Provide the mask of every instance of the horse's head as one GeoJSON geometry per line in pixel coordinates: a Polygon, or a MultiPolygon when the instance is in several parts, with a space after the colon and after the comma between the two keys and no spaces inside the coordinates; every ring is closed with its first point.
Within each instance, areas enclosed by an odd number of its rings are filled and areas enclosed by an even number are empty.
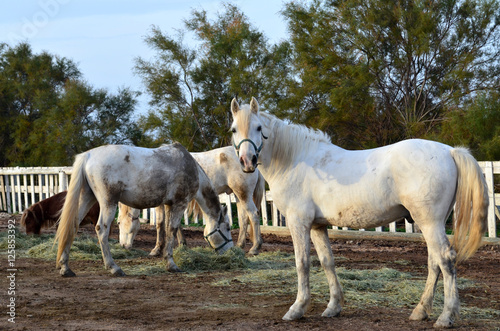
{"type": "Polygon", "coordinates": [[[138,231],[139,231],[140,227],[139,215],[140,211],[139,209],[135,209],[124,205],[120,205],[119,214],[117,220],[119,227],[119,241],[121,246],[127,249],[132,248],[133,242],[138,231]]]}
{"type": "Polygon", "coordinates": [[[23,227],[24,227],[27,234],[40,234],[41,226],[41,224],[31,208],[27,208],[23,213],[20,222],[23,227]]]}
{"type": "Polygon", "coordinates": [[[233,122],[231,128],[233,135],[233,145],[238,156],[243,172],[254,172],[257,166],[258,158],[263,146],[263,139],[266,138],[262,132],[262,124],[259,117],[259,106],[257,101],[253,96],[250,105],[243,105],[241,109],[235,98],[231,101],[231,110],[233,117],[233,122]]]}
{"type": "Polygon", "coordinates": [[[223,206],[220,213],[219,220],[214,222],[207,222],[204,231],[204,237],[211,247],[215,249],[217,253],[221,254],[225,252],[229,249],[233,247],[232,235],[231,236],[229,219],[227,213],[227,207],[223,206]]]}

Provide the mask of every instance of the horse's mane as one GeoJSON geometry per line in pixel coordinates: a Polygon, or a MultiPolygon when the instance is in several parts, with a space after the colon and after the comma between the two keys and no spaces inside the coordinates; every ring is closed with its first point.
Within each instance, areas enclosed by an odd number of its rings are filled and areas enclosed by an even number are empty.
{"type": "Polygon", "coordinates": [[[316,151],[319,143],[331,143],[330,137],[325,133],[319,130],[309,128],[303,125],[297,124],[289,124],[271,114],[259,112],[259,115],[267,122],[268,130],[265,134],[273,135],[274,144],[272,152],[273,157],[270,166],[275,170],[286,167],[292,163],[307,157],[308,153],[316,151]]]}

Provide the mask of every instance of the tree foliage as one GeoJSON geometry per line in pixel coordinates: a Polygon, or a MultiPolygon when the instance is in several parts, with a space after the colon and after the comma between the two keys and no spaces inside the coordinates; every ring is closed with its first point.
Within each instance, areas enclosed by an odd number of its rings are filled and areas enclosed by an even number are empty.
{"type": "Polygon", "coordinates": [[[22,43],[13,48],[3,43],[0,48],[0,166],[25,165],[33,166],[48,165],[70,165],[75,154],[106,143],[130,143],[140,138],[140,132],[131,117],[135,107],[135,94],[127,89],[120,90],[117,95],[113,95],[104,90],[95,89],[81,79],[81,73],[72,61],[44,52],[34,55],[29,44],[22,43]]]}
{"type": "Polygon", "coordinates": [[[461,1],[441,1],[419,0],[397,1],[369,0],[318,1],[303,3],[289,2],[283,12],[288,21],[293,47],[293,65],[298,78],[296,86],[291,89],[291,96],[300,107],[296,111],[296,119],[311,125],[315,124],[332,135],[334,141],[345,147],[367,147],[378,146],[408,138],[426,136],[437,130],[451,109],[464,106],[477,96],[477,92],[498,89],[500,37],[500,8],[497,0],[461,1]]]}
{"type": "Polygon", "coordinates": [[[274,92],[275,96],[279,91],[276,87],[282,67],[286,67],[286,48],[269,46],[263,34],[252,27],[247,18],[235,5],[225,4],[224,9],[213,21],[208,19],[207,12],[194,10],[189,19],[185,20],[185,29],[179,31],[178,35],[173,37],[166,34],[154,27],[146,40],[147,44],[158,53],[154,60],[137,59],[135,70],[142,78],[151,97],[152,110],[140,119],[141,127],[153,137],[154,143],[178,140],[192,151],[209,149],[230,144],[228,129],[230,124],[229,103],[234,96],[246,102],[253,95],[262,101],[269,100],[274,92]],[[199,49],[194,49],[183,44],[183,37],[188,32],[193,34],[199,42],[199,49]]]}
{"type": "Polygon", "coordinates": [[[442,126],[442,130],[434,138],[445,143],[452,145],[466,146],[473,150],[475,157],[481,160],[500,160],[500,90],[488,93],[482,93],[463,109],[453,111],[448,114],[449,117],[442,126]]]}
{"type": "Polygon", "coordinates": [[[154,26],[144,41],[156,52],[152,59],[137,58],[134,70],[140,76],[151,99],[149,113],[133,120],[137,94],[124,87],[115,94],[95,88],[82,79],[82,74],[73,61],[44,52],[35,55],[27,43],[13,47],[0,43],[0,166],[69,165],[75,154],[103,144],[122,143],[152,147],[178,140],[191,151],[206,150],[230,144],[230,100],[236,96],[244,104],[254,95],[263,108],[285,119],[326,131],[338,146],[355,149],[377,147],[408,138],[418,137],[434,139],[453,145],[469,146],[479,159],[500,159],[499,99],[500,81],[500,0],[390,0],[312,0],[285,2],[282,12],[288,26],[290,38],[273,45],[235,5],[225,3],[222,10],[211,17],[205,10],[193,10],[175,35],[169,35],[154,26]],[[194,36],[197,45],[184,43],[185,36],[194,36]]]}

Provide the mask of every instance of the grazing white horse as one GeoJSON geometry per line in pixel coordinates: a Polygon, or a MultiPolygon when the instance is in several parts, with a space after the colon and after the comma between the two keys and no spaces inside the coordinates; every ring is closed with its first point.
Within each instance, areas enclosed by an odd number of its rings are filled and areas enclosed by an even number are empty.
{"type": "MultiPolygon", "coordinates": [[[[265,189],[265,182],[262,176],[258,171],[246,174],[242,173],[238,157],[235,154],[232,146],[228,146],[204,152],[194,153],[190,153],[203,169],[211,181],[215,191],[218,194],[226,193],[229,194],[234,193],[236,197],[239,227],[238,247],[245,248],[247,231],[250,222],[250,235],[253,245],[249,251],[249,254],[256,255],[259,253],[262,243],[260,228],[260,219],[257,206],[259,206],[263,197],[263,193],[265,189]]],[[[139,218],[139,211],[120,204],[120,211],[118,216],[118,220],[120,231],[120,244],[126,248],[131,248],[135,237],[140,227],[139,218]]],[[[158,236],[155,248],[152,250],[151,255],[157,256],[161,251],[163,236],[160,235],[161,229],[164,223],[156,222],[158,236]]],[[[180,244],[185,244],[185,240],[180,227],[177,236],[180,244]]],[[[161,207],[155,209],[156,215],[160,215],[163,211],[161,207]]]]}
{"type": "Polygon", "coordinates": [[[173,242],[175,233],[180,223],[180,219],[189,202],[194,198],[207,216],[207,224],[204,231],[206,240],[221,253],[233,246],[226,209],[221,207],[218,197],[205,173],[185,148],[179,142],[154,149],[117,145],[109,145],[96,148],[76,156],[71,179],[55,239],[58,244],[57,263],[61,268],[61,276],[74,276],[68,265],[69,251],[80,222],[95,202],[99,202],[100,208],[99,218],[95,228],[100,244],[105,267],[110,268],[113,275],[124,276],[123,271],[115,263],[111,256],[108,240],[110,227],[115,215],[118,202],[140,209],[149,208],[165,204],[168,221],[168,229],[165,234],[167,244],[165,258],[168,271],[179,271],[173,260],[173,242]]]}
{"type": "Polygon", "coordinates": [[[334,260],[327,233],[327,225],[357,228],[370,228],[380,226],[410,216],[421,229],[428,246],[428,276],[423,295],[410,317],[411,320],[425,320],[431,310],[435,288],[441,271],[444,278],[444,308],[434,327],[450,327],[459,313],[459,303],[455,264],[471,256],[479,246],[486,228],[487,209],[489,201],[484,178],[479,165],[466,149],[452,147],[436,142],[417,139],[406,140],[392,145],[369,150],[349,151],[333,145],[326,134],[298,125],[288,124],[271,115],[259,112],[258,102],[253,97],[251,103],[240,108],[235,99],[231,102],[233,142],[245,172],[254,171],[257,166],[269,185],[275,204],[286,217],[293,241],[298,275],[298,291],[296,301],[282,319],[295,320],[303,316],[310,302],[309,273],[310,238],[313,243],[328,280],[330,291],[330,300],[323,316],[329,317],[339,315],[344,297],[335,272],[334,260]],[[455,203],[454,238],[451,246],[445,231],[445,222],[455,203]]]}

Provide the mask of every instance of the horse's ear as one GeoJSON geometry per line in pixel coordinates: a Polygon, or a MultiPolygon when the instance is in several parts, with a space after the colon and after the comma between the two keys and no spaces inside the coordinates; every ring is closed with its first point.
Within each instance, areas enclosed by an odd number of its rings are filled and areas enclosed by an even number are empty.
{"type": "Polygon", "coordinates": [[[253,96],[250,103],[250,108],[253,113],[256,114],[258,113],[259,109],[259,105],[257,101],[253,96]]]}
{"type": "Polygon", "coordinates": [[[239,109],[239,105],[236,99],[237,98],[233,98],[231,104],[231,110],[234,116],[235,114],[236,116],[236,112],[237,113],[239,109]]]}
{"type": "Polygon", "coordinates": [[[227,214],[228,209],[227,205],[223,205],[222,208],[222,212],[224,216],[224,218],[227,214]]]}

